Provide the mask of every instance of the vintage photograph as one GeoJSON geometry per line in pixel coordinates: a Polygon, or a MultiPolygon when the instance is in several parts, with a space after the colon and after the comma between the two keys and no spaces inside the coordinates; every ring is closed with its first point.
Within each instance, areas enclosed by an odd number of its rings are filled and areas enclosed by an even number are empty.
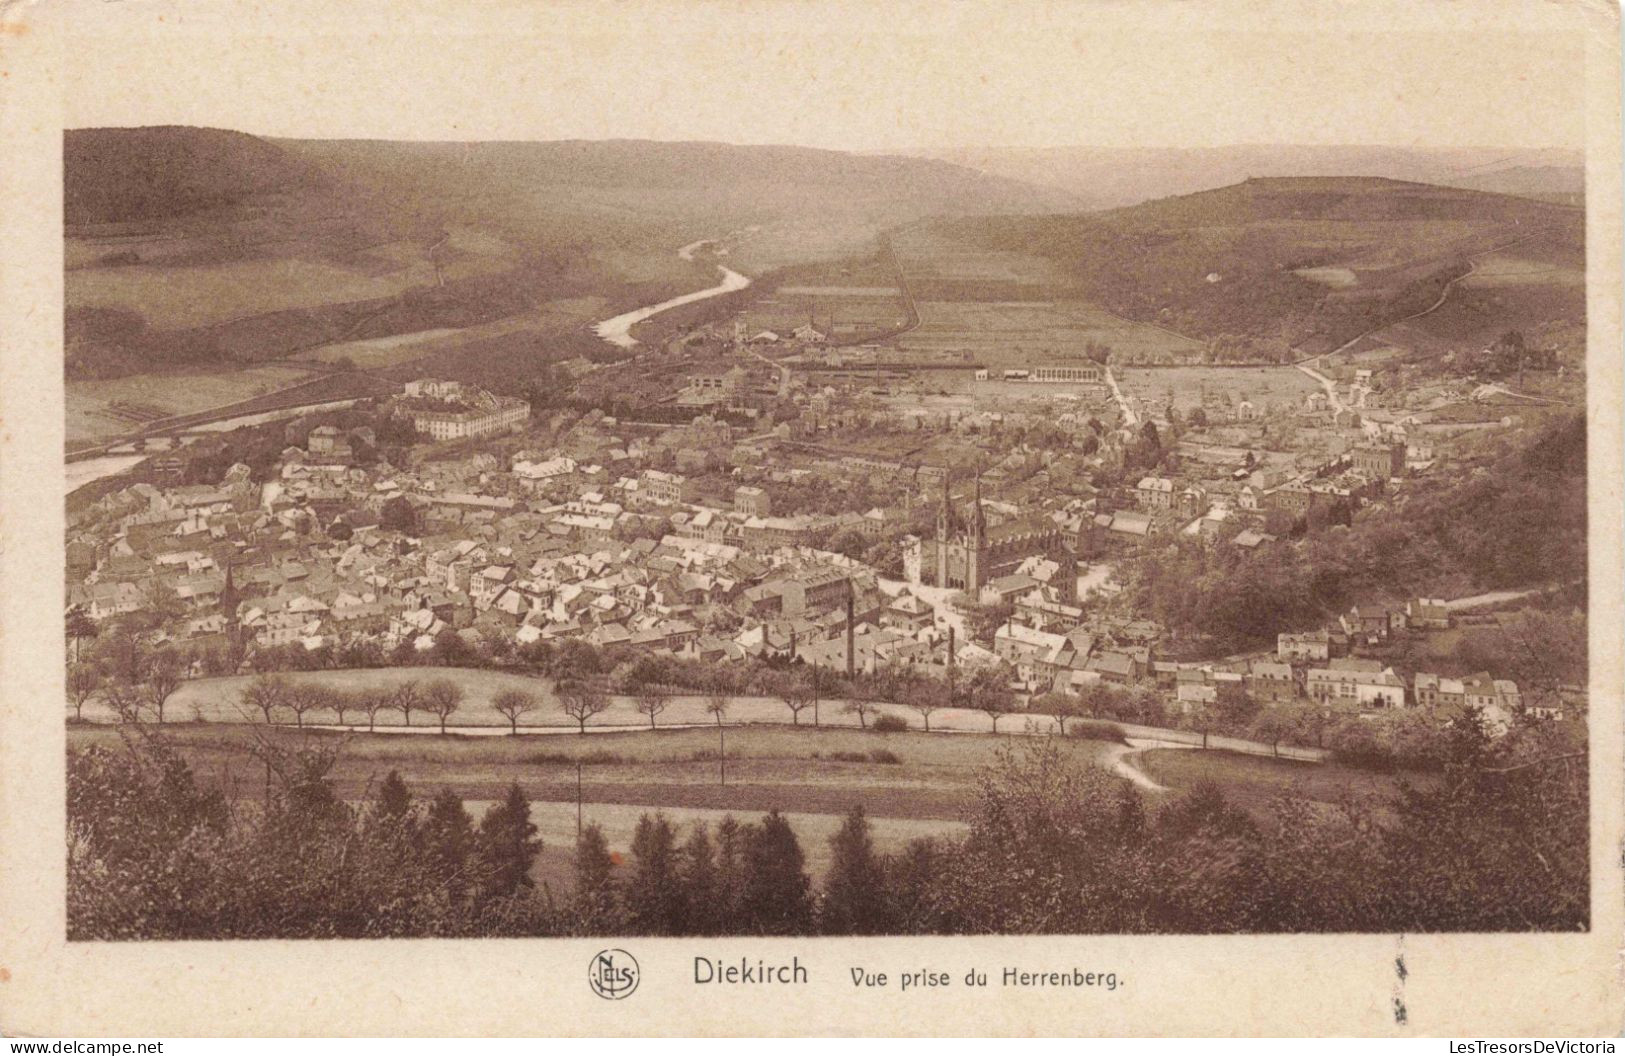
{"type": "MultiPolygon", "coordinates": [[[[942,4],[927,18],[813,4],[668,6],[658,21],[596,19],[578,5],[505,5],[438,36],[377,31],[223,36],[206,4],[108,33],[82,23],[64,45],[62,152],[65,939],[72,944],[238,939],[1578,933],[1593,927],[1589,673],[1586,46],[1582,23],[1320,28],[1313,21],[1203,22],[1204,5],[942,4]]],[[[603,942],[592,989],[618,998],[621,947],[603,942]]]]}

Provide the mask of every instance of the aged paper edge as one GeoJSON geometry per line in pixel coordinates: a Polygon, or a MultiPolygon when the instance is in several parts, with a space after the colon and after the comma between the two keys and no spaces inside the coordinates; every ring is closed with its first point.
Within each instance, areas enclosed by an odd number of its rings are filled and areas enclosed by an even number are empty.
{"type": "MultiPolygon", "coordinates": [[[[0,17],[0,131],[6,162],[0,169],[0,665],[0,1033],[50,1036],[899,1034],[1260,1035],[1428,1035],[1619,1034],[1621,1027],[1622,697],[1621,419],[1619,47],[1617,6],[1575,2],[1546,10],[1586,35],[1592,691],[1592,929],[1580,935],[1316,936],[630,940],[643,967],[641,991],[624,1002],[601,1002],[584,984],[588,960],[607,940],[67,944],[64,940],[62,653],[62,406],[61,69],[72,57],[61,30],[99,5],[10,7],[0,17]],[[964,991],[858,995],[847,970],[860,965],[889,970],[1075,966],[1119,971],[1126,983],[1117,993],[997,991],[967,1001],[964,991]],[[812,986],[770,992],[696,988],[687,973],[693,956],[800,959],[814,976],[812,986]],[[1399,1025],[1392,1004],[1401,991],[1408,1015],[1399,1025]],[[1401,985],[1394,964],[1402,951],[1407,974],[1401,985]]],[[[1482,3],[1469,12],[1382,2],[1217,4],[1234,28],[1306,20],[1312,32],[1351,19],[1372,27],[1477,17],[1484,26],[1539,3],[1482,3]]],[[[1149,2],[1141,6],[1174,22],[1185,10],[1149,2]]],[[[306,15],[307,30],[345,19],[306,15]]],[[[620,21],[633,13],[619,6],[603,15],[620,21]]],[[[840,18],[842,0],[830,0],[829,18],[840,18]]]]}

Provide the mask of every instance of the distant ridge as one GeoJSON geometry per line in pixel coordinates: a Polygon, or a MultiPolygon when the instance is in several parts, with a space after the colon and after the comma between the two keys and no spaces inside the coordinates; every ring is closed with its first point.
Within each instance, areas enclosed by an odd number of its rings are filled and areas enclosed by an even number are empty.
{"type": "MultiPolygon", "coordinates": [[[[937,222],[938,233],[971,246],[1035,255],[1053,262],[1069,279],[1070,292],[1127,318],[1162,325],[1193,338],[1235,341],[1277,361],[1334,348],[1352,337],[1426,308],[1453,282],[1468,274],[1475,256],[1513,245],[1529,259],[1560,267],[1584,269],[1584,213],[1577,209],[1512,195],[1369,176],[1251,178],[1231,185],[1109,210],[1040,217],[975,217],[937,222]],[[1304,272],[1341,268],[1350,281],[1332,289],[1304,272]]],[[[1564,291],[1539,310],[1558,322],[1584,316],[1564,291]]],[[[1491,289],[1470,296],[1499,298],[1505,292],[1491,289]]]]}
{"type": "Polygon", "coordinates": [[[1583,152],[1562,149],[1450,148],[1290,145],[1238,145],[1212,148],[982,148],[909,151],[915,156],[940,158],[983,171],[1067,191],[1085,200],[1089,209],[1108,209],[1226,186],[1257,177],[1320,177],[1361,175],[1534,196],[1576,195],[1583,191],[1583,152]]]}
{"type": "Polygon", "coordinates": [[[155,219],[239,204],[259,194],[320,186],[325,182],[319,170],[264,139],[239,132],[178,126],[69,130],[64,133],[64,204],[69,225],[155,219]]]}
{"type": "Polygon", "coordinates": [[[1082,201],[1072,194],[930,158],[855,154],[812,148],[634,140],[518,142],[444,142],[272,139],[222,129],[158,126],[69,130],[64,141],[65,203],[69,224],[149,219],[242,204],[260,195],[318,189],[328,192],[469,198],[485,195],[526,195],[550,185],[588,196],[609,190],[650,193],[646,211],[667,215],[684,211],[684,202],[659,199],[661,194],[688,192],[696,209],[769,218],[790,209],[908,215],[1076,209],[1082,201]]]}

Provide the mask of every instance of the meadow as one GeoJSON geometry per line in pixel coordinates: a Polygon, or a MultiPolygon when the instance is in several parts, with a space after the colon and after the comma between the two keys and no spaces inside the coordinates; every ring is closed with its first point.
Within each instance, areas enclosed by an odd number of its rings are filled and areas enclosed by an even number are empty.
{"type": "Polygon", "coordinates": [[[203,370],[133,374],[109,379],[72,379],[65,382],[66,440],[70,443],[122,435],[155,418],[194,413],[271,393],[312,378],[312,368],[281,364],[213,371],[203,370]]]}
{"type": "Polygon", "coordinates": [[[208,326],[248,316],[290,309],[395,296],[408,289],[434,280],[433,267],[425,262],[376,275],[321,260],[287,256],[273,256],[194,266],[135,265],[73,269],[66,273],[66,302],[76,307],[133,309],[140,313],[149,327],[158,330],[177,330],[208,326]]]}
{"type": "Polygon", "coordinates": [[[1229,393],[1236,399],[1248,399],[1262,408],[1265,404],[1299,404],[1307,394],[1320,388],[1311,378],[1293,367],[1216,367],[1180,366],[1161,368],[1114,368],[1114,374],[1124,394],[1140,399],[1159,409],[1167,403],[1170,393],[1176,406],[1186,411],[1201,404],[1204,393],[1229,393]]]}
{"type": "Polygon", "coordinates": [[[1039,301],[924,300],[918,303],[921,324],[897,341],[903,349],[963,349],[990,368],[1004,369],[1082,357],[1091,346],[1107,345],[1119,356],[1134,359],[1186,359],[1200,354],[1202,346],[1197,342],[1152,325],[1125,320],[1082,301],[1039,301]]]}
{"type": "MultiPolygon", "coordinates": [[[[1400,789],[1401,777],[1330,762],[1314,763],[1221,751],[1151,749],[1138,755],[1137,764],[1146,774],[1175,793],[1187,791],[1207,781],[1220,786],[1226,799],[1259,817],[1274,811],[1282,800],[1310,803],[1323,810],[1333,810],[1345,802],[1379,806],[1389,803],[1400,789]]],[[[1431,778],[1413,774],[1404,779],[1419,784],[1431,778]]]]}
{"type": "MultiPolygon", "coordinates": [[[[807,855],[809,872],[820,878],[829,865],[829,839],[846,813],[860,804],[872,820],[877,849],[889,853],[922,836],[960,834],[973,803],[979,773],[1011,739],[986,735],[937,736],[914,732],[880,734],[852,729],[730,728],[726,731],[726,781],[719,763],[716,729],[598,732],[585,737],[414,737],[201,723],[167,725],[163,733],[204,781],[216,782],[250,805],[264,787],[264,746],[290,752],[329,749],[337,755],[331,774],[340,795],[352,801],[367,800],[388,771],[396,769],[418,799],[450,788],[476,818],[515,781],[528,796],[545,848],[536,868],[536,877],[567,886],[577,819],[577,763],[580,767],[581,820],[602,826],[611,850],[626,855],[638,817],[658,811],[685,828],[699,821],[713,826],[730,813],[744,822],[775,808],[787,813],[807,855]]],[[[69,748],[119,747],[130,730],[113,726],[78,725],[68,728],[69,748]]],[[[1067,739],[1056,742],[1078,763],[1105,762],[1116,746],[1093,740],[1067,739]]]]}

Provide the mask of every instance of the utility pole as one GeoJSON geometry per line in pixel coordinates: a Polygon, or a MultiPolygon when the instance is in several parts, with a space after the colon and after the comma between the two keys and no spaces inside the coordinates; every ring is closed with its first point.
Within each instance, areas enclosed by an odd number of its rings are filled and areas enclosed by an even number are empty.
{"type": "Polygon", "coordinates": [[[720,714],[718,718],[719,742],[719,782],[722,787],[726,787],[726,762],[725,731],[720,714]]]}
{"type": "Polygon", "coordinates": [[[583,823],[582,812],[582,763],[579,758],[576,765],[577,777],[577,830],[578,842],[582,834],[583,823]]]}

